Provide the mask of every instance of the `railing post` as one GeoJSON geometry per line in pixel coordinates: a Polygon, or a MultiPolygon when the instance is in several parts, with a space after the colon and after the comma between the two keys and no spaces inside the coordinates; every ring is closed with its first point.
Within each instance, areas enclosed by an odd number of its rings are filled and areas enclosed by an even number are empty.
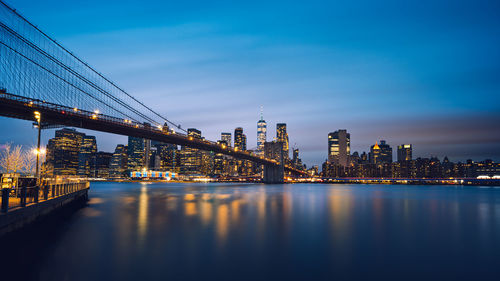
{"type": "Polygon", "coordinates": [[[21,187],[21,192],[20,196],[21,194],[20,203],[21,207],[25,207],[26,206],[26,202],[27,190],[25,186],[21,187]]]}
{"type": "Polygon", "coordinates": [[[53,183],[52,188],[52,193],[51,194],[53,199],[55,196],[55,186],[53,183]]]}
{"type": "Polygon", "coordinates": [[[39,195],[40,187],[37,185],[35,188],[34,199],[34,203],[38,203],[39,201],[39,195]]]}
{"type": "Polygon", "coordinates": [[[3,188],[1,192],[2,199],[1,210],[4,213],[8,211],[9,201],[9,195],[10,189],[8,188],[3,188]]]}

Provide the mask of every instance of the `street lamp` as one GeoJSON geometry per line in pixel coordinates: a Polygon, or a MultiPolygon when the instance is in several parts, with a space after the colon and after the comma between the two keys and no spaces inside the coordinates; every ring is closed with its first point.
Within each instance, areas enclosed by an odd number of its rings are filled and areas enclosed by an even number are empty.
{"type": "Polygon", "coordinates": [[[37,141],[36,160],[36,176],[37,184],[39,184],[39,179],[40,173],[39,169],[40,151],[41,130],[41,114],[39,111],[35,111],[34,114],[36,122],[37,120],[38,126],[38,134],[37,141]]]}

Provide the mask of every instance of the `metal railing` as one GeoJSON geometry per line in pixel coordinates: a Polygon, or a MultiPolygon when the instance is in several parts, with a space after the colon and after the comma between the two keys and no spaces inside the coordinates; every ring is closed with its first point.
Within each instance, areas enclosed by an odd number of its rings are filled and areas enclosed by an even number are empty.
{"type": "MultiPolygon", "coordinates": [[[[239,153],[271,162],[275,164],[280,164],[276,159],[267,159],[252,152],[239,150],[213,141],[198,138],[174,131],[163,131],[161,126],[159,127],[149,124],[140,123],[136,121],[127,119],[119,118],[99,113],[76,108],[73,108],[37,99],[29,98],[9,93],[4,88],[0,92],[0,100],[3,99],[15,101],[23,104],[26,106],[59,113],[69,116],[76,116],[80,118],[85,118],[91,120],[97,120],[110,123],[137,129],[145,130],[150,132],[168,135],[175,135],[176,137],[192,143],[213,145],[234,153],[239,153]]],[[[297,170],[292,167],[285,164],[284,167],[291,170],[297,170]]],[[[297,172],[301,173],[298,169],[297,172]]]]}
{"type": "Polygon", "coordinates": [[[1,208],[1,212],[5,213],[14,208],[22,208],[31,205],[50,200],[82,190],[89,188],[89,182],[71,182],[43,181],[41,186],[6,188],[1,189],[0,204],[1,208]]]}

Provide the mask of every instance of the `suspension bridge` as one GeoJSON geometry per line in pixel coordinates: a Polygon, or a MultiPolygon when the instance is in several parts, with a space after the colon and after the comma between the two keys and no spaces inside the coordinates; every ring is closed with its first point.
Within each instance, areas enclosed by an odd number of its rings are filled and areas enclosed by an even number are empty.
{"type": "Polygon", "coordinates": [[[225,154],[235,158],[248,160],[264,166],[264,182],[283,182],[283,170],[296,175],[302,175],[305,173],[274,159],[269,159],[247,151],[243,151],[214,142],[189,136],[181,125],[168,119],[143,103],[100,73],[88,64],[45,33],[5,3],[0,0],[0,116],[28,120],[35,120],[34,112],[39,112],[43,118],[43,125],[61,125],[142,138],[225,154]],[[174,130],[164,130],[164,123],[174,130]]]}

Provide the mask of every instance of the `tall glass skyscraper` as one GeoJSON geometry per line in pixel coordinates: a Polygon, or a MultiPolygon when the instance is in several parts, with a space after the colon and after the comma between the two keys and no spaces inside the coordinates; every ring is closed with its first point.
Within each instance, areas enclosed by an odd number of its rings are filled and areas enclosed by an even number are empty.
{"type": "Polygon", "coordinates": [[[83,136],[82,143],[80,147],[78,172],[78,175],[90,177],[96,177],[96,161],[97,149],[96,140],[95,136],[83,136]]]}
{"type": "Polygon", "coordinates": [[[283,144],[283,146],[284,158],[287,159],[289,158],[289,138],[287,132],[287,127],[286,123],[278,123],[276,126],[277,137],[276,137],[278,142],[282,142],[283,144]]]}
{"type": "Polygon", "coordinates": [[[129,135],[128,140],[127,152],[128,158],[128,169],[131,171],[137,171],[141,170],[144,166],[145,144],[144,139],[135,137],[130,137],[129,135]]]}
{"type": "Polygon", "coordinates": [[[243,134],[243,128],[239,127],[235,129],[234,136],[234,147],[244,151],[247,149],[246,144],[246,135],[243,134]]]}
{"type": "MultiPolygon", "coordinates": [[[[181,151],[180,172],[184,174],[197,174],[201,173],[202,159],[202,153],[199,149],[191,148],[186,146],[182,146],[181,151]]],[[[188,128],[188,135],[194,138],[198,139],[202,139],[201,131],[194,128],[188,128]]]]}
{"type": "Polygon", "coordinates": [[[125,174],[124,174],[127,169],[127,146],[123,145],[124,144],[120,144],[116,146],[115,151],[110,161],[109,174],[110,178],[121,178],[125,176],[125,174]]]}
{"type": "Polygon", "coordinates": [[[267,130],[267,124],[263,117],[262,108],[261,111],[260,119],[257,123],[257,154],[261,156],[265,155],[264,154],[264,144],[267,140],[266,136],[267,130]]]}

